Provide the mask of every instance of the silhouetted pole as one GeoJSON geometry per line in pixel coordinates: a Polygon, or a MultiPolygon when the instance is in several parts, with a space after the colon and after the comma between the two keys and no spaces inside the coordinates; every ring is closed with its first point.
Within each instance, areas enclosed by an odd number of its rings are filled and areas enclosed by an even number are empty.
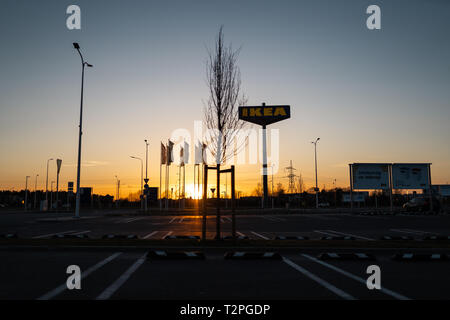
{"type": "Polygon", "coordinates": [[[220,165],[218,162],[217,167],[217,193],[216,200],[217,204],[216,215],[216,239],[219,240],[220,240],[220,165]]]}
{"type": "Polygon", "coordinates": [[[233,165],[231,165],[231,197],[232,217],[232,236],[234,240],[236,237],[236,226],[235,207],[236,207],[235,202],[235,166],[233,165]]]}
{"type": "Polygon", "coordinates": [[[37,177],[40,175],[38,174],[37,173],[35,180],[35,187],[34,202],[34,209],[36,209],[37,197],[37,177]]]}
{"type": "Polygon", "coordinates": [[[203,213],[202,228],[202,241],[206,240],[206,231],[207,215],[206,217],[207,211],[207,188],[208,166],[204,164],[203,181],[203,190],[202,209],[203,213]]]}
{"type": "Polygon", "coordinates": [[[26,182],[25,193],[25,197],[24,202],[25,210],[28,210],[27,201],[28,203],[28,178],[30,178],[30,176],[26,176],[26,182]]]}
{"type": "Polygon", "coordinates": [[[315,189],[316,195],[316,208],[318,208],[318,185],[317,168],[317,143],[320,139],[321,138],[317,138],[314,142],[310,142],[314,144],[315,152],[315,177],[316,185],[315,189]]]}
{"type": "Polygon", "coordinates": [[[143,190],[143,160],[141,158],[133,156],[129,156],[134,159],[140,160],[141,164],[141,180],[140,178],[141,184],[141,195],[140,199],[141,205],[141,211],[143,208],[143,203],[144,199],[143,190]]]}
{"type": "Polygon", "coordinates": [[[49,165],[49,161],[53,160],[53,158],[51,158],[47,160],[47,166],[46,181],[46,204],[48,210],[48,173],[49,165]]]}
{"type": "Polygon", "coordinates": [[[144,195],[144,209],[146,213],[147,211],[148,201],[147,201],[148,183],[149,179],[148,178],[148,172],[147,174],[148,168],[148,148],[149,144],[147,140],[145,138],[146,150],[146,177],[144,181],[145,181],[145,187],[146,191],[144,195]]]}
{"type": "Polygon", "coordinates": [[[75,217],[79,218],[80,206],[80,180],[81,160],[81,156],[82,134],[82,126],[83,104],[83,100],[84,78],[84,72],[85,66],[92,67],[92,65],[84,61],[84,59],[80,51],[79,43],[73,43],[74,48],[76,49],[80,56],[82,64],[82,68],[81,89],[80,110],[79,131],[78,153],[77,170],[77,183],[76,200],[75,217]]]}

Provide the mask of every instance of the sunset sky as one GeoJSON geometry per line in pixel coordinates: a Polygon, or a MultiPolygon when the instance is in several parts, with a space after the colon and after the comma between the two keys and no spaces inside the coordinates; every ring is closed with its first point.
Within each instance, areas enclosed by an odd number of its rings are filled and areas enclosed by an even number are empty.
{"type": "MultiPolygon", "coordinates": [[[[225,41],[241,49],[238,61],[242,79],[242,89],[249,98],[248,105],[287,104],[291,106],[291,119],[268,126],[280,130],[280,168],[275,175],[275,184],[288,182],[284,168],[292,161],[308,188],[314,183],[314,146],[310,143],[318,137],[319,186],[332,187],[333,178],[341,188],[349,185],[348,164],[355,162],[432,162],[432,183],[450,183],[450,41],[450,2],[443,0],[354,1],[312,0],[305,1],[201,0],[164,1],[29,1],[1,0],[0,5],[1,62],[0,84],[0,189],[24,189],[26,175],[33,190],[35,174],[39,174],[38,188],[45,189],[45,171],[47,158],[61,158],[63,162],[60,178],[61,188],[66,190],[68,181],[76,181],[80,87],[80,58],[71,43],[79,42],[86,60],[95,67],[86,70],[81,185],[94,187],[94,193],[115,194],[115,174],[121,181],[121,195],[125,196],[140,189],[140,163],[128,156],[145,157],[145,139],[149,139],[149,177],[151,186],[159,186],[160,141],[166,141],[175,129],[185,128],[194,134],[194,121],[202,120],[204,103],[208,98],[205,71],[207,49],[212,47],[220,25],[224,25],[225,41]],[[381,30],[367,30],[365,9],[373,3],[381,7],[381,30]],[[66,9],[71,3],[81,6],[81,30],[68,30],[66,9]]],[[[261,179],[259,172],[261,164],[237,166],[237,189],[249,194],[261,179]]],[[[56,163],[51,161],[49,181],[56,180],[56,163]]],[[[188,184],[192,182],[192,164],[186,168],[188,184]]],[[[176,170],[173,166],[171,173],[172,185],[176,185],[176,170]]]]}

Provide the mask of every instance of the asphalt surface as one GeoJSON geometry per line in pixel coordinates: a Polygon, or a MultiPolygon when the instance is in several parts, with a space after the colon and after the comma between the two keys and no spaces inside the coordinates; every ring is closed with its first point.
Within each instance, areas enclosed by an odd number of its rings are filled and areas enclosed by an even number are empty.
{"type": "MultiPolygon", "coordinates": [[[[239,243],[233,248],[198,248],[205,259],[195,259],[191,248],[145,248],[118,246],[55,248],[47,245],[34,247],[8,246],[0,244],[0,300],[21,299],[67,300],[78,299],[148,299],[157,300],[180,299],[202,300],[215,299],[297,300],[322,299],[330,300],[377,299],[399,300],[408,299],[449,299],[450,278],[447,273],[450,267],[449,245],[420,249],[408,247],[409,241],[405,241],[405,248],[333,248],[329,247],[276,249],[262,245],[258,248],[239,248],[239,243]],[[369,276],[366,268],[371,265],[379,265],[381,273],[381,289],[369,290],[365,282],[369,276]],[[69,290],[65,284],[69,275],[66,271],[70,265],[80,266],[81,274],[81,289],[69,290]],[[225,252],[258,252],[255,259],[224,259],[225,252]],[[366,253],[369,259],[345,258],[346,253],[366,253]],[[278,260],[265,257],[265,252],[275,252],[280,255],[278,260]],[[337,253],[338,259],[324,259],[322,253],[337,253]],[[393,258],[396,254],[413,254],[400,261],[393,258]],[[154,253],[162,250],[166,250],[161,259],[156,259],[154,253]],[[179,254],[176,259],[169,259],[175,251],[179,254]],[[414,259],[424,254],[424,259],[414,259]]],[[[407,236],[417,240],[432,235],[449,235],[450,215],[426,216],[421,215],[369,216],[339,213],[335,214],[293,214],[243,215],[237,216],[237,233],[256,240],[272,239],[276,236],[306,236],[312,239],[320,239],[325,236],[350,236],[358,240],[379,243],[378,238],[386,235],[407,236]]],[[[49,239],[58,234],[86,235],[91,239],[98,239],[107,234],[135,234],[141,239],[161,239],[168,235],[201,235],[201,217],[190,215],[150,216],[140,215],[107,215],[93,214],[75,220],[66,214],[9,213],[0,215],[0,234],[17,234],[20,239],[49,239]]],[[[225,214],[222,218],[222,237],[231,234],[231,217],[225,214]]],[[[211,216],[207,220],[207,235],[211,240],[215,235],[215,217],[211,216]]]]}
{"type": "MultiPolygon", "coordinates": [[[[368,241],[376,240],[384,236],[401,236],[421,239],[427,236],[439,235],[450,236],[450,215],[397,215],[393,216],[383,215],[370,216],[345,213],[335,214],[293,214],[237,215],[236,220],[236,227],[237,235],[245,236],[251,239],[266,240],[272,239],[277,236],[301,236],[319,240],[323,237],[334,237],[345,236],[368,241]]],[[[85,235],[91,238],[99,238],[109,234],[133,234],[142,239],[163,239],[169,235],[201,235],[202,221],[201,216],[189,215],[149,216],[143,215],[105,215],[95,214],[85,215],[79,219],[75,219],[67,213],[56,214],[22,213],[0,214],[0,234],[16,234],[22,238],[50,238],[55,235],[62,234],[85,235]]],[[[231,215],[221,215],[221,237],[231,235],[231,215]]],[[[216,216],[208,216],[207,223],[207,238],[211,239],[216,236],[216,216]]]]}

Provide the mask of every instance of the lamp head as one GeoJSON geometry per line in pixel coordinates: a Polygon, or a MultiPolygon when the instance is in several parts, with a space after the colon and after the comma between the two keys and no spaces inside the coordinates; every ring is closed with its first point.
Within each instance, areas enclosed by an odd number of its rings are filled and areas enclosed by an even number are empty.
{"type": "Polygon", "coordinates": [[[80,49],[79,44],[77,43],[73,43],[74,48],[78,50],[80,49]]]}

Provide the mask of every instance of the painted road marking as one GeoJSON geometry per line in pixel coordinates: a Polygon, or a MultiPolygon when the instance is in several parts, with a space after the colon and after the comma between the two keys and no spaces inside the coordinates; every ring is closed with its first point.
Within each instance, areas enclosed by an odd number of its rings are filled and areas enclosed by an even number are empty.
{"type": "Polygon", "coordinates": [[[159,232],[160,231],[154,231],[149,234],[145,235],[142,239],[147,239],[154,235],[155,234],[159,232]]]}
{"type": "Polygon", "coordinates": [[[170,225],[176,218],[177,217],[173,217],[169,222],[170,225]]]}
{"type": "Polygon", "coordinates": [[[257,236],[263,238],[264,240],[268,240],[270,239],[260,234],[253,231],[250,232],[257,236]]]}
{"type": "Polygon", "coordinates": [[[169,231],[166,235],[161,238],[164,239],[168,236],[170,236],[173,232],[174,231],[169,231]]]}
{"type": "Polygon", "coordinates": [[[96,299],[97,300],[106,300],[110,298],[130,277],[145,261],[146,259],[147,253],[146,253],[142,256],[128,269],[113,283],[100,294],[96,299]]]}
{"type": "Polygon", "coordinates": [[[401,230],[403,229],[390,229],[390,231],[398,232],[400,233],[404,233],[416,235],[422,235],[425,233],[412,231],[407,231],[407,229],[401,230]]]}
{"type": "Polygon", "coordinates": [[[326,232],[319,230],[314,230],[314,232],[327,235],[328,236],[330,236],[335,237],[340,235],[334,234],[332,234],[328,232],[326,232]]]}
{"type": "Polygon", "coordinates": [[[33,239],[37,239],[49,237],[56,235],[60,235],[72,233],[77,232],[77,230],[69,230],[71,231],[66,231],[62,232],[49,234],[41,235],[33,237],[33,239]]]}
{"type": "Polygon", "coordinates": [[[224,217],[224,219],[226,219],[230,222],[232,222],[232,219],[228,217],[224,217]]]}
{"type": "MultiPolygon", "coordinates": [[[[365,285],[366,285],[366,279],[364,279],[344,270],[322,261],[315,258],[306,254],[301,254],[302,256],[307,258],[311,260],[343,275],[347,277],[357,281],[365,285]]],[[[383,287],[379,290],[386,294],[391,296],[399,300],[410,300],[409,298],[405,296],[390,290],[383,287]]]]}
{"type": "Polygon", "coordinates": [[[88,233],[92,232],[90,230],[86,230],[87,231],[75,232],[77,233],[72,233],[69,235],[79,235],[88,233]]]}
{"type": "MultiPolygon", "coordinates": [[[[117,252],[93,266],[89,268],[85,271],[81,273],[81,279],[83,279],[87,277],[92,273],[113,260],[123,253],[121,252],[117,252]]],[[[38,300],[48,300],[58,295],[67,289],[67,285],[68,284],[64,283],[63,284],[45,294],[37,299],[38,300]]]]}
{"type": "Polygon", "coordinates": [[[401,230],[405,230],[413,232],[417,232],[423,234],[433,234],[438,235],[439,233],[430,232],[418,230],[412,229],[402,228],[404,229],[398,229],[401,230]]]}
{"type": "Polygon", "coordinates": [[[179,223],[182,223],[184,219],[185,218],[180,218],[179,223]]]}
{"type": "Polygon", "coordinates": [[[246,235],[238,231],[236,231],[237,234],[242,237],[246,237],[244,236],[246,235]]]}
{"type": "Polygon", "coordinates": [[[290,266],[312,280],[318,283],[327,289],[331,291],[340,297],[347,300],[357,300],[354,297],[342,290],[336,287],[312,273],[288,259],[284,257],[283,256],[283,261],[290,266]]]}
{"type": "Polygon", "coordinates": [[[374,241],[375,239],[365,237],[361,236],[359,236],[347,233],[340,232],[332,230],[325,230],[327,231],[346,236],[350,236],[356,238],[358,238],[366,240],[374,241]]]}

